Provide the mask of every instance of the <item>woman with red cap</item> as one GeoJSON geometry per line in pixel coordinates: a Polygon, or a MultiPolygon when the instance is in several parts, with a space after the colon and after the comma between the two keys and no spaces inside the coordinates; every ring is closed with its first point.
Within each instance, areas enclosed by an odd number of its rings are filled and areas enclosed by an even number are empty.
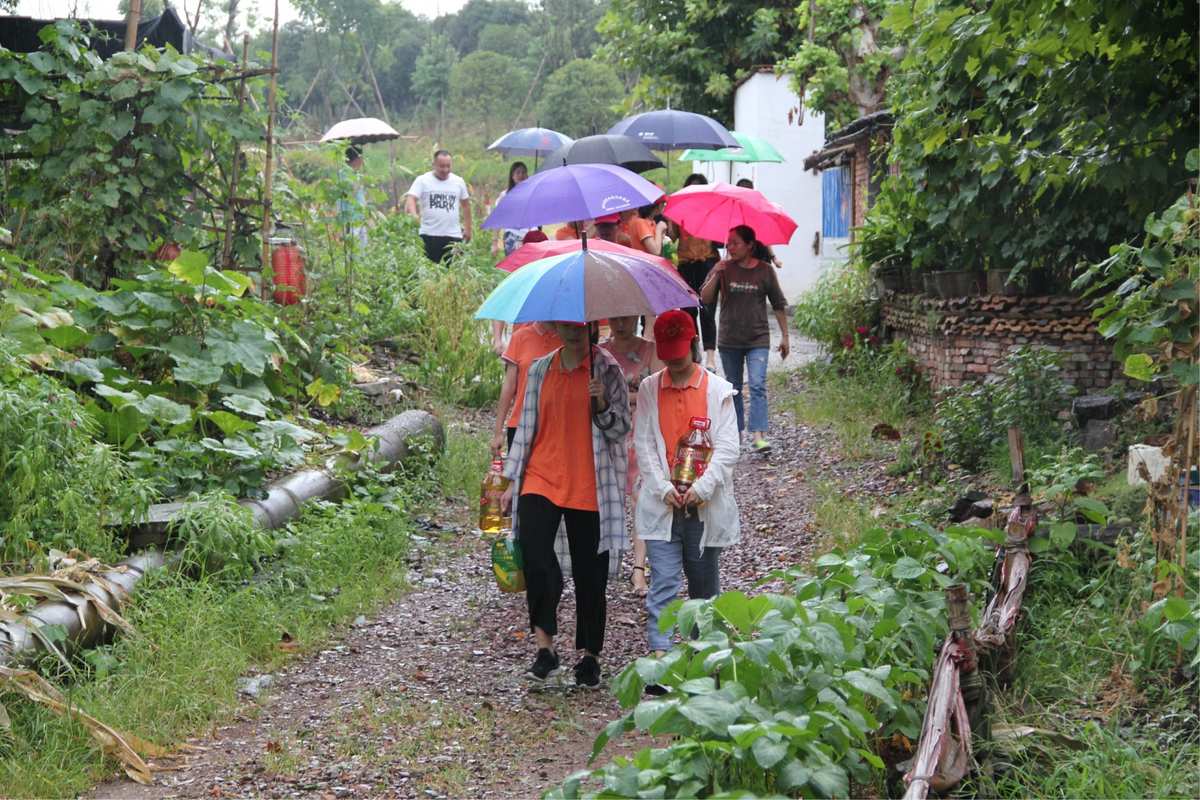
{"type": "Polygon", "coordinates": [[[646,605],[648,614],[647,637],[651,651],[662,652],[670,647],[670,638],[659,630],[659,618],[664,608],[678,596],[682,574],[687,580],[689,598],[710,598],[719,593],[718,558],[721,550],[740,541],[740,523],[733,492],[733,470],[739,456],[739,442],[732,384],[699,366],[691,359],[697,331],[690,315],[681,310],[670,310],[657,317],[654,328],[657,356],[667,367],[645,379],[639,389],[635,427],[635,451],[641,477],[634,523],[641,539],[645,541],[652,574],[646,605]],[[691,419],[698,417],[707,419],[714,450],[704,472],[682,494],[671,480],[678,440],[689,432],[691,419]]]}

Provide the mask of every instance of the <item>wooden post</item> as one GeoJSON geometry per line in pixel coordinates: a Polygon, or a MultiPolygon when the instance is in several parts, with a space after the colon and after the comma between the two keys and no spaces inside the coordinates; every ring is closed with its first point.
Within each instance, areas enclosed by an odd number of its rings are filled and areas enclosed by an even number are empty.
{"type": "Polygon", "coordinates": [[[960,687],[970,723],[972,735],[986,741],[989,735],[987,690],[980,672],[971,624],[968,593],[965,584],[955,584],[945,589],[948,618],[951,636],[961,648],[964,657],[959,663],[960,687]]]}
{"type": "Polygon", "coordinates": [[[1008,432],[1008,442],[1012,474],[1013,485],[1018,486],[1024,482],[1025,478],[1024,449],[1023,435],[1020,429],[1016,427],[1009,427],[1008,432]]]}
{"type": "Polygon", "coordinates": [[[274,154],[273,143],[276,106],[277,74],[278,64],[277,51],[279,20],[279,0],[275,0],[272,37],[271,62],[271,75],[268,94],[268,115],[265,151],[263,214],[261,233],[262,243],[262,296],[265,300],[270,293],[268,278],[272,276],[270,260],[271,256],[269,240],[272,227],[273,164],[274,154]]]}
{"type": "Polygon", "coordinates": [[[129,7],[126,17],[126,29],[124,49],[127,51],[132,51],[136,49],[137,35],[138,26],[140,21],[142,6],[141,0],[130,0],[129,7]]]}
{"type": "MultiPolygon", "coordinates": [[[[236,212],[235,207],[237,189],[241,163],[240,142],[235,142],[233,164],[230,173],[224,223],[224,234],[221,264],[223,268],[230,268],[232,264],[232,244],[234,221],[236,212]]],[[[246,94],[246,80],[244,76],[239,83],[238,98],[239,119],[245,106],[246,94]]],[[[248,58],[249,34],[243,38],[242,67],[243,77],[248,68],[248,58]]]]}

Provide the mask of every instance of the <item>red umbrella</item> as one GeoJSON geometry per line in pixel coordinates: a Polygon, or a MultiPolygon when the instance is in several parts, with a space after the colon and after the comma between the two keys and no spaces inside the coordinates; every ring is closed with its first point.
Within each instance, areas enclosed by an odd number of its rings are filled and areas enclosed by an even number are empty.
{"type": "Polygon", "coordinates": [[[692,236],[722,243],[726,241],[730,229],[743,224],[753,228],[758,241],[768,245],[788,243],[798,224],[781,207],[755,190],[718,183],[710,185],[692,185],[668,196],[664,216],[676,222],[692,236]]]}
{"type": "MultiPolygon", "coordinates": [[[[497,264],[497,268],[508,272],[512,272],[530,262],[566,253],[577,252],[583,248],[579,239],[542,241],[523,245],[497,264]]],[[[647,253],[601,239],[592,238],[588,240],[588,250],[622,254],[653,263],[665,269],[675,272],[674,265],[666,259],[651,255],[647,253]]]]}

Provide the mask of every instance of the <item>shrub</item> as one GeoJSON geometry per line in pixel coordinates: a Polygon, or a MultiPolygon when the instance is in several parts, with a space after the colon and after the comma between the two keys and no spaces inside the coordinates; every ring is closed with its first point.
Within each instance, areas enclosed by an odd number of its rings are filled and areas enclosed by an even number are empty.
{"type": "Polygon", "coordinates": [[[802,334],[820,343],[834,353],[841,348],[845,337],[854,335],[858,328],[870,329],[878,316],[878,307],[869,297],[869,278],[865,267],[853,261],[831,267],[821,275],[813,286],[802,294],[795,307],[794,314],[795,325],[802,334]]]}

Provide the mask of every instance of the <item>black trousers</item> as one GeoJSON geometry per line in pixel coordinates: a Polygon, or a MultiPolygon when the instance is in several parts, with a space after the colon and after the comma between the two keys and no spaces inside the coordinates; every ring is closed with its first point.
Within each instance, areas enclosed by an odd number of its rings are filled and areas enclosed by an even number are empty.
{"type": "MultiPolygon", "coordinates": [[[[702,305],[698,308],[689,308],[685,309],[693,318],[698,325],[704,350],[716,350],[716,336],[715,311],[713,307],[708,305],[702,305]]],[[[715,258],[702,261],[681,262],[678,267],[680,274],[689,286],[698,293],[709,273],[716,262],[715,258]]]]}
{"type": "Polygon", "coordinates": [[[606,621],[606,590],[608,574],[608,553],[597,553],[600,531],[599,512],[560,508],[541,495],[522,494],[517,507],[518,526],[531,628],[538,627],[550,636],[557,635],[557,611],[563,588],[563,578],[554,547],[560,520],[565,518],[576,596],[576,628],[575,647],[598,655],[603,647],[606,621]]]}
{"type": "Polygon", "coordinates": [[[421,234],[424,245],[425,254],[428,260],[437,263],[444,263],[448,258],[450,254],[451,246],[455,243],[463,241],[460,237],[437,236],[421,234]]]}

